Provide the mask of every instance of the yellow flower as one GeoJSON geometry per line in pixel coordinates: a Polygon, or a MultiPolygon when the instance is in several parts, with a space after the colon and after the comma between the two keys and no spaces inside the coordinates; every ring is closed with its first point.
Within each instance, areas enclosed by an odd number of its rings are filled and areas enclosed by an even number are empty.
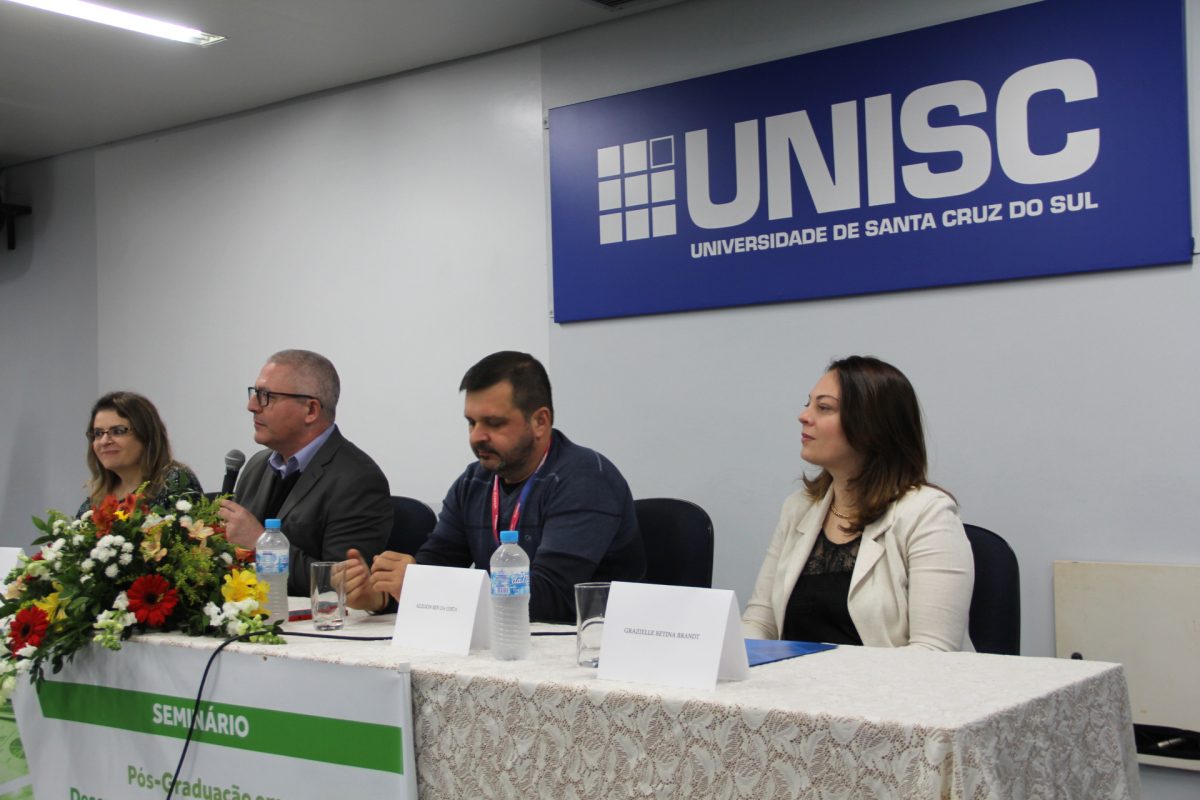
{"type": "MultiPolygon", "coordinates": [[[[52,622],[58,621],[66,617],[66,613],[65,604],[60,603],[60,592],[56,591],[41,599],[33,601],[33,605],[46,613],[48,619],[52,622]]],[[[55,583],[57,589],[62,587],[55,583]]]]}
{"type": "Polygon", "coordinates": [[[117,510],[114,514],[115,518],[122,521],[127,521],[129,518],[129,513],[124,510],[117,510]]]}
{"type": "Polygon", "coordinates": [[[140,546],[144,557],[148,561],[161,561],[167,554],[166,548],[162,547],[161,539],[166,523],[161,523],[144,532],[144,538],[140,546]]]}
{"type": "Polygon", "coordinates": [[[265,584],[259,584],[254,571],[242,569],[243,570],[234,570],[224,576],[224,584],[221,589],[222,595],[227,602],[238,602],[251,598],[257,600],[260,606],[265,606],[269,587],[265,584]]]}

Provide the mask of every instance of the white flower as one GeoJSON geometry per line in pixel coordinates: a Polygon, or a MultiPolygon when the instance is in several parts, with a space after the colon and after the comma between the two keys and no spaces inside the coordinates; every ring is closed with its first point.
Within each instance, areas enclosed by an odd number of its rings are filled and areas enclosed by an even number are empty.
{"type": "Polygon", "coordinates": [[[112,605],[113,609],[124,611],[128,609],[128,599],[126,591],[122,591],[115,597],[112,605]]]}
{"type": "Polygon", "coordinates": [[[59,519],[55,520],[52,527],[55,532],[59,532],[66,527],[67,527],[68,523],[66,519],[59,519]]]}
{"type": "Polygon", "coordinates": [[[116,578],[119,573],[119,569],[118,565],[114,563],[109,565],[105,570],[105,575],[109,578],[116,578]]]}
{"type": "Polygon", "coordinates": [[[89,552],[89,557],[92,559],[101,563],[106,563],[115,555],[115,551],[108,547],[99,544],[89,552]]]}
{"type": "Polygon", "coordinates": [[[84,584],[88,582],[92,579],[92,575],[86,574],[85,575],[81,575],[80,580],[80,585],[84,584]]]}
{"type": "Polygon", "coordinates": [[[127,552],[123,552],[119,557],[117,562],[121,565],[127,565],[131,563],[132,559],[132,554],[127,552]]]}
{"type": "Polygon", "coordinates": [[[15,687],[16,682],[14,676],[10,674],[3,677],[0,681],[0,696],[4,696],[10,694],[15,687]]]}
{"type": "Polygon", "coordinates": [[[146,517],[140,527],[141,531],[146,531],[154,527],[163,521],[162,517],[154,513],[150,513],[146,517]]]}
{"type": "Polygon", "coordinates": [[[192,504],[184,499],[180,499],[175,503],[175,508],[179,511],[185,513],[189,512],[192,508],[192,504]]]}
{"type": "Polygon", "coordinates": [[[80,564],[81,571],[84,573],[90,573],[94,569],[95,565],[95,561],[90,558],[83,560],[80,564]]]}
{"type": "Polygon", "coordinates": [[[232,563],[233,559],[232,555],[226,552],[220,554],[221,560],[227,565],[232,563]]]}
{"type": "Polygon", "coordinates": [[[125,542],[121,547],[121,551],[124,553],[131,553],[134,548],[133,543],[125,542]]]}
{"type": "Polygon", "coordinates": [[[120,545],[122,545],[126,542],[125,538],[121,535],[114,535],[112,537],[110,546],[114,548],[120,545]]]}
{"type": "Polygon", "coordinates": [[[180,525],[186,528],[190,529],[193,523],[193,519],[189,516],[185,515],[180,517],[178,521],[180,525]]]}
{"type": "Polygon", "coordinates": [[[84,536],[81,534],[75,534],[72,538],[72,544],[75,546],[82,544],[84,540],[84,536]]]}
{"type": "Polygon", "coordinates": [[[88,521],[92,519],[94,513],[94,509],[89,509],[83,513],[76,522],[82,523],[88,521]]]}
{"type": "Polygon", "coordinates": [[[235,604],[240,612],[249,614],[255,611],[259,608],[259,602],[254,598],[250,597],[240,601],[235,604]]]}
{"type": "Polygon", "coordinates": [[[27,644],[15,653],[19,658],[26,659],[32,658],[37,653],[37,649],[34,645],[27,644]]]}
{"type": "Polygon", "coordinates": [[[230,636],[239,636],[243,634],[247,631],[247,626],[245,622],[236,619],[232,619],[226,625],[226,633],[230,636]]]}
{"type": "Polygon", "coordinates": [[[26,674],[30,671],[33,662],[28,659],[21,659],[16,662],[16,672],[22,675],[26,674]]]}

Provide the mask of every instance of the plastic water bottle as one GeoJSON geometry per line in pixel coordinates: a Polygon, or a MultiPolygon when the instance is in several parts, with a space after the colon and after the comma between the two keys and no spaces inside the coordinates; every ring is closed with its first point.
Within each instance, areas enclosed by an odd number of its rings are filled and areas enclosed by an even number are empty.
{"type": "Polygon", "coordinates": [[[266,519],[264,531],[257,541],[256,546],[255,568],[257,580],[269,588],[266,609],[269,613],[268,622],[280,621],[284,623],[288,622],[288,605],[289,543],[281,528],[281,521],[277,519],[266,519]]]}
{"type": "Polygon", "coordinates": [[[490,577],[492,618],[492,650],[495,658],[503,660],[523,659],[528,656],[531,644],[529,613],[530,586],[529,557],[518,544],[518,531],[502,531],[500,535],[501,545],[494,553],[490,562],[490,577]]]}

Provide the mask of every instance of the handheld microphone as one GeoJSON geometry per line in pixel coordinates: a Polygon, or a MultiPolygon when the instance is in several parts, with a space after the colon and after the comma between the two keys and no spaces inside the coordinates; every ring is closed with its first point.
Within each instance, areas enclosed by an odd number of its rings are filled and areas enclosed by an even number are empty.
{"type": "Polygon", "coordinates": [[[237,449],[233,449],[226,454],[225,459],[226,470],[221,490],[221,494],[232,494],[234,490],[239,472],[245,463],[246,458],[243,452],[237,449]]]}

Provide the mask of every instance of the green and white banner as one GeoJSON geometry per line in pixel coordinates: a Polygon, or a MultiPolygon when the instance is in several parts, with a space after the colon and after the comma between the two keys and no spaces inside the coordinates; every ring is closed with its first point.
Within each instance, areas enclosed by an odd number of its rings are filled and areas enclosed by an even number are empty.
{"type": "Polygon", "coordinates": [[[134,642],[115,654],[95,647],[36,690],[22,682],[13,700],[37,798],[152,798],[165,796],[194,715],[196,728],[173,796],[226,800],[293,800],[347,796],[417,798],[411,729],[411,690],[408,670],[343,665],[279,656],[222,651],[210,672],[198,712],[194,698],[210,650],[134,642]]]}

